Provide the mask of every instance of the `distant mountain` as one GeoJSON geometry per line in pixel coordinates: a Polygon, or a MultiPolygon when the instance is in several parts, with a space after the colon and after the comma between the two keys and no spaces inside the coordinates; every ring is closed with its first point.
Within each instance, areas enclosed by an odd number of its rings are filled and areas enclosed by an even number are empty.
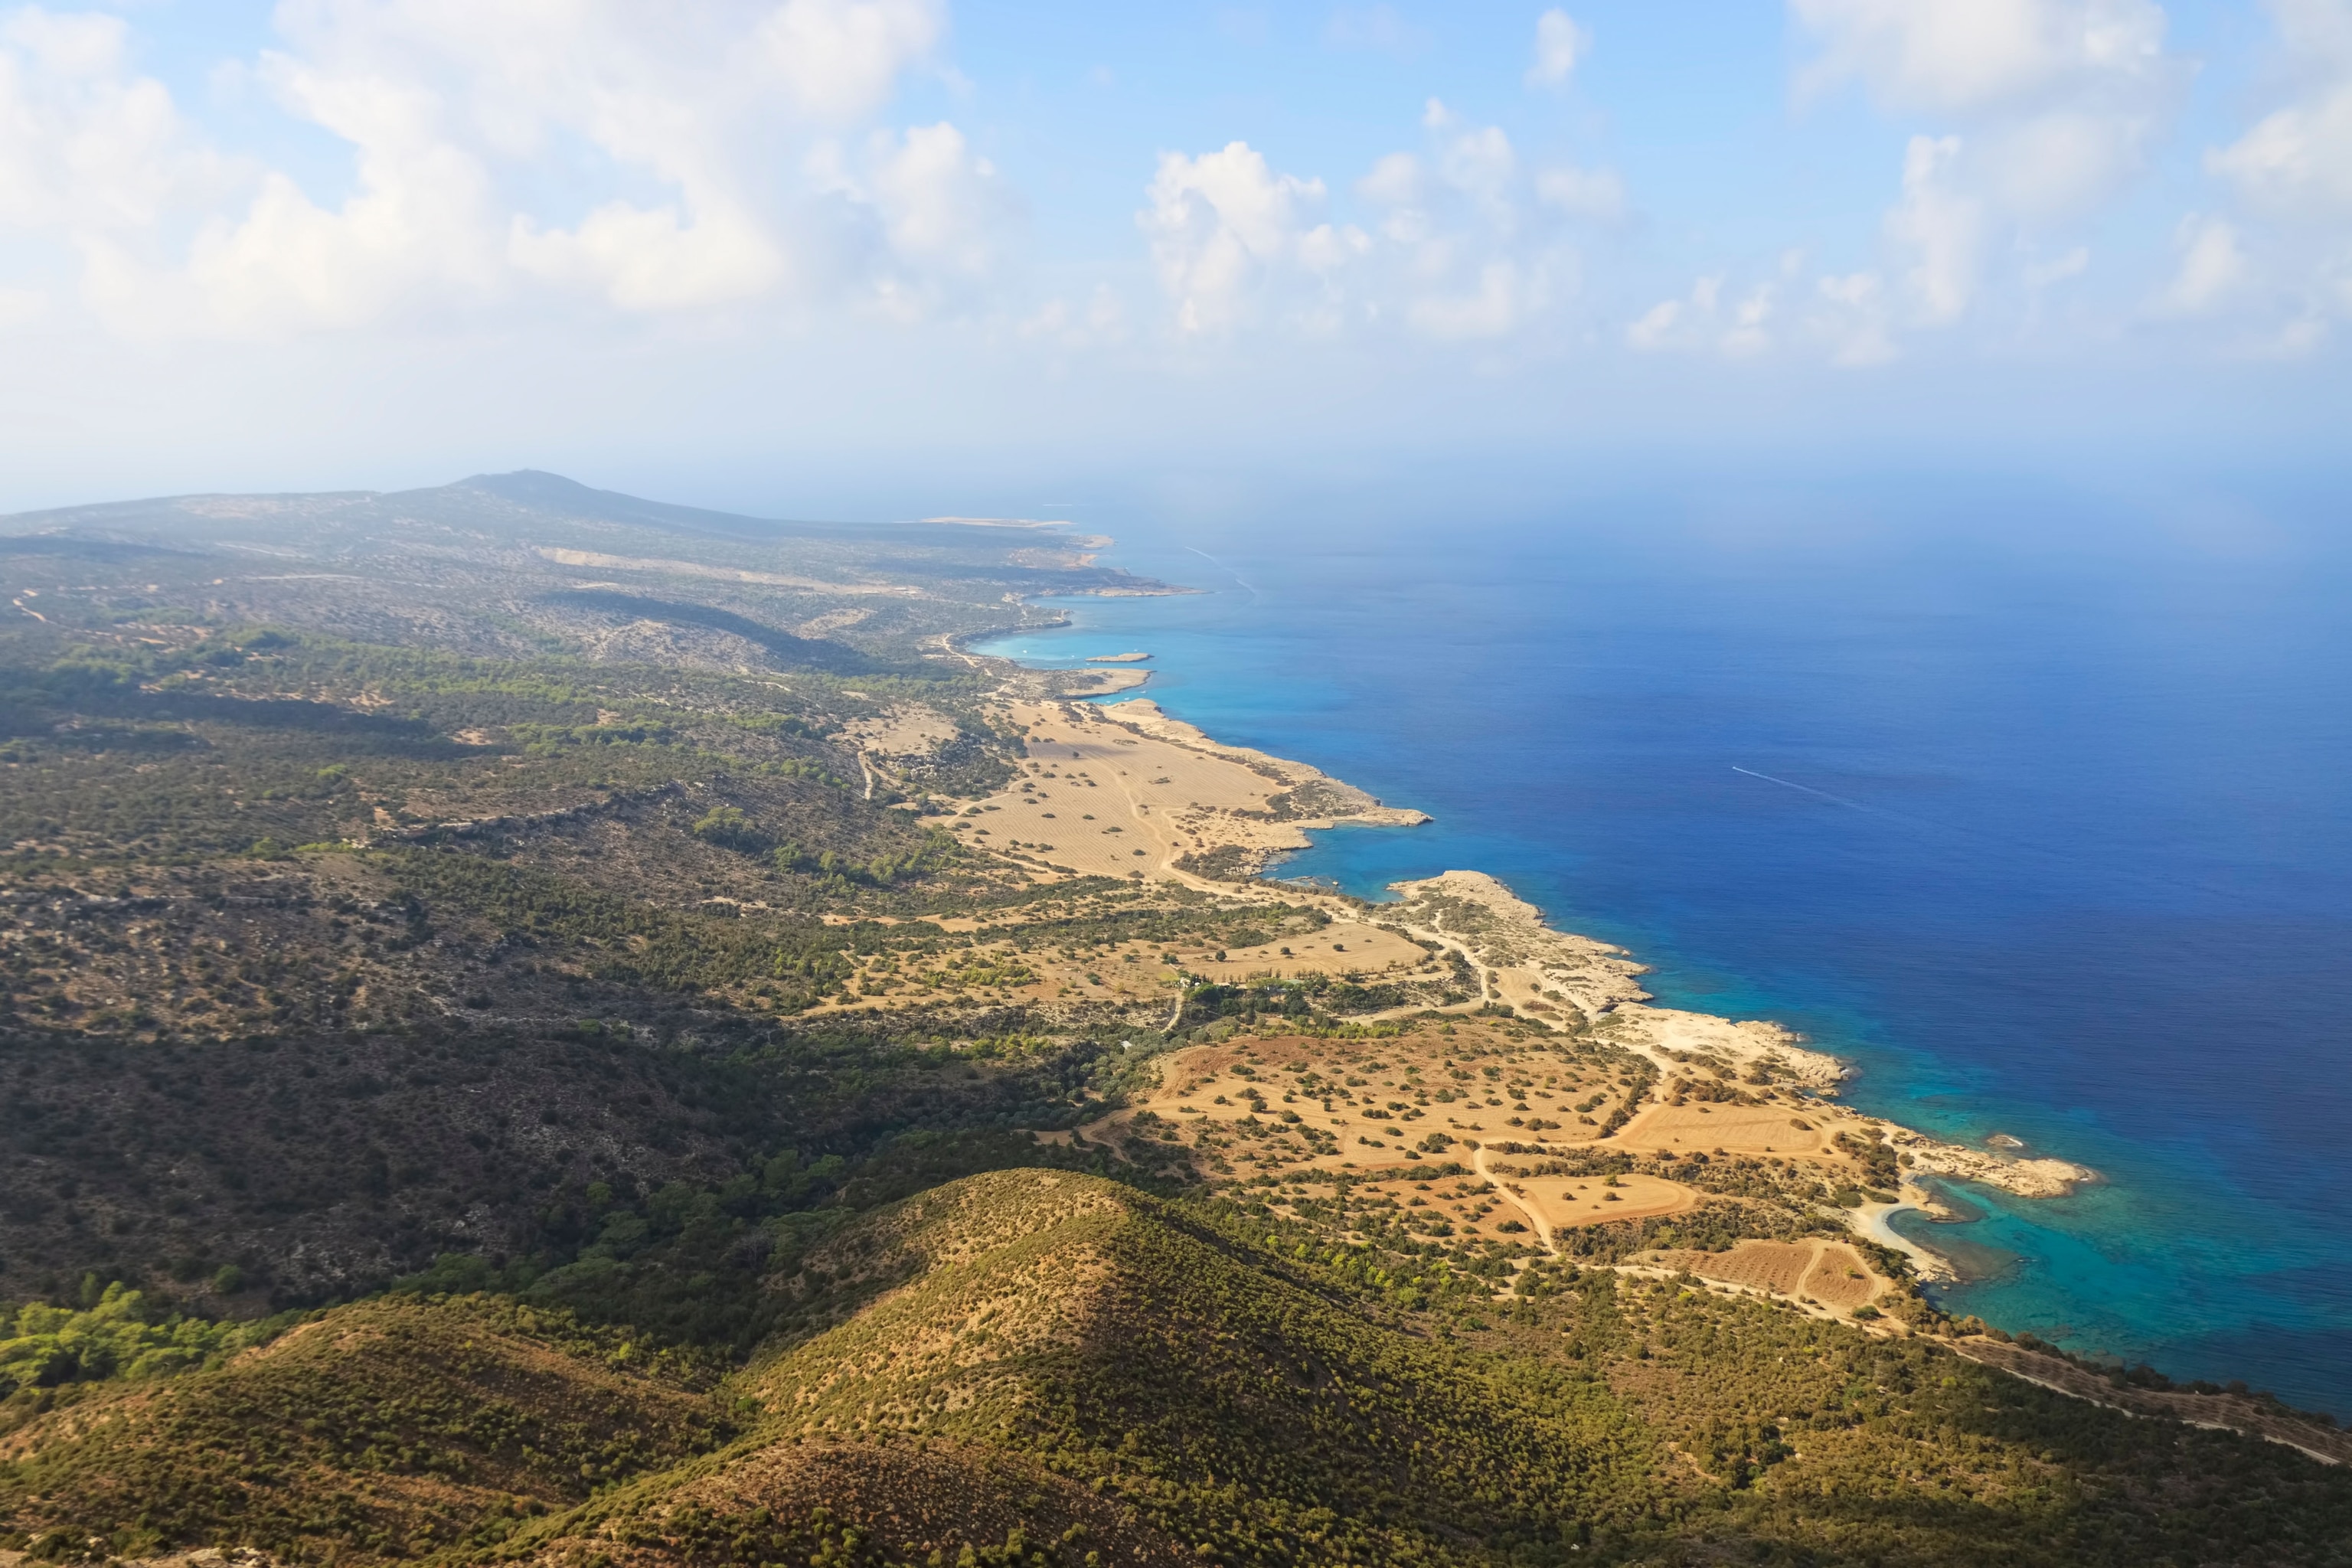
{"type": "Polygon", "coordinates": [[[384,499],[394,503],[426,502],[458,492],[476,491],[548,514],[619,522],[730,537],[767,538],[810,531],[836,532],[856,525],[798,522],[757,518],[644,500],[615,491],[597,489],[556,474],[531,468],[502,474],[477,475],[437,489],[392,494],[384,499]]]}
{"type": "MultiPolygon", "coordinates": [[[[1051,618],[1023,601],[1069,595],[1166,593],[1166,585],[1095,563],[1092,542],[1049,529],[769,520],[644,500],[531,469],[412,490],[175,496],[51,510],[0,518],[0,555],[8,577],[40,595],[107,595],[104,616],[134,615],[157,595],[213,619],[299,626],[379,641],[425,636],[439,646],[499,653],[545,650],[551,637],[605,658],[630,650],[724,666],[874,673],[941,649],[940,638],[1051,618]],[[104,564],[115,580],[92,583],[90,567],[104,564]]],[[[17,609],[47,621],[79,613],[71,598],[17,609]]]]}
{"type": "Polygon", "coordinates": [[[475,475],[448,484],[409,490],[180,495],[83,505],[0,516],[0,538],[62,532],[82,535],[143,535],[162,530],[182,537],[200,537],[208,530],[295,519],[341,529],[406,520],[498,528],[551,523],[597,524],[728,541],[767,542],[797,539],[1006,550],[1067,541],[1049,529],[981,528],[950,522],[903,521],[865,522],[760,518],[665,502],[598,489],[543,470],[523,469],[508,473],[475,475]]]}

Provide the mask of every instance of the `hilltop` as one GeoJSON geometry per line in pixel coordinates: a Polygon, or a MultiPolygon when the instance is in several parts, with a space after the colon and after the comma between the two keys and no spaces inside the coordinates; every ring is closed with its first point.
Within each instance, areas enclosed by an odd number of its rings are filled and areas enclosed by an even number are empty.
{"type": "Polygon", "coordinates": [[[227,1540],[294,1561],[332,1555],[395,1562],[461,1542],[494,1541],[504,1527],[582,1502],[595,1485],[673,1465],[730,1436],[731,1407],[709,1394],[709,1369],[641,1348],[619,1332],[585,1329],[568,1317],[484,1300],[394,1300],[343,1308],[300,1324],[217,1367],[171,1381],[87,1385],[37,1411],[0,1439],[0,1511],[37,1552],[80,1554],[93,1538],[122,1555],[227,1540]]]}
{"type": "Polygon", "coordinates": [[[331,1310],[215,1370],[154,1387],[97,1387],[34,1416],[9,1437],[0,1516],[45,1557],[222,1542],[294,1561],[578,1563],[987,1562],[1472,1564],[1701,1561],[2074,1563],[2338,1562],[2352,1509],[2344,1477],[2284,1447],[2124,1415],[1981,1366],[1929,1340],[1887,1340],[1675,1279],[1544,1266],[1499,1298],[1427,1268],[1411,1279],[1225,1204],[1160,1200],[1120,1183],[1061,1172],[1012,1170],[962,1179],[869,1213],[766,1282],[792,1303],[785,1321],[744,1369],[713,1389],[704,1363],[487,1297],[402,1298],[331,1310]]]}

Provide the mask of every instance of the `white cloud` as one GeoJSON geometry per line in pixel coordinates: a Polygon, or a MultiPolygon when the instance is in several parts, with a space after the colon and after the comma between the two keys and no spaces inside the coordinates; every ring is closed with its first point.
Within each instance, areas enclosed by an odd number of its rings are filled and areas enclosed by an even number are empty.
{"type": "Polygon", "coordinates": [[[1660,301],[1627,326],[1624,336],[1629,346],[1644,353],[1709,353],[1738,359],[1756,357],[1775,346],[1771,327],[1778,312],[1780,287],[1776,281],[1760,282],[1727,307],[1727,279],[1719,274],[1698,278],[1686,297],[1660,301]]]}
{"type": "Polygon", "coordinates": [[[1423,50],[1431,40],[1426,31],[1409,23],[1392,5],[1377,4],[1366,7],[1340,6],[1330,15],[1324,30],[1324,42],[1331,47],[1369,49],[1407,58],[1423,50]]]}
{"type": "Polygon", "coordinates": [[[1968,310],[1977,289],[1984,226],[1980,204],[1952,186],[1951,174],[1962,151],[1959,138],[1914,136],[1906,148],[1901,200],[1885,218],[1889,239],[1908,262],[1905,279],[1922,317],[1930,323],[1948,323],[1968,310]]]}
{"type": "Polygon", "coordinates": [[[197,148],[163,84],[129,69],[129,27],[120,17],[97,14],[58,14],[29,5],[0,18],[0,223],[29,229],[50,228],[79,236],[134,230],[154,224],[183,196],[209,195],[224,176],[219,162],[197,148]]]}
{"type": "Polygon", "coordinates": [[[903,70],[928,56],[945,32],[944,5],[938,0],[790,0],[772,12],[758,30],[758,40],[793,105],[805,115],[835,121],[853,121],[880,109],[903,70]]]}
{"type": "Polygon", "coordinates": [[[514,218],[508,250],[515,267],[537,279],[599,295],[625,310],[663,310],[719,304],[759,296],[776,287],[787,273],[787,262],[780,248],[758,223],[740,212],[705,213],[688,220],[673,204],[648,209],[621,200],[597,206],[572,230],[543,230],[525,216],[514,218]]]}
{"type": "Polygon", "coordinates": [[[1531,181],[1507,135],[1497,126],[1468,126],[1441,101],[1432,98],[1421,117],[1428,141],[1424,153],[1383,157],[1354,189],[1361,199],[1384,210],[1377,227],[1385,246],[1378,257],[1378,313],[1398,316],[1414,332],[1434,339],[1500,338],[1527,327],[1575,290],[1580,262],[1552,213],[1570,214],[1575,200],[1603,205],[1615,191],[1613,175],[1563,170],[1548,209],[1541,174],[1531,181]]]}
{"type": "Polygon", "coordinates": [[[1370,202],[1393,208],[1412,207],[1423,201],[1427,188],[1422,160],[1412,153],[1401,152],[1379,157],[1370,173],[1358,182],[1356,192],[1370,202]]]}
{"type": "Polygon", "coordinates": [[[1869,367],[1890,363],[1900,353],[1891,332],[1890,314],[1882,280],[1876,274],[1867,271],[1825,278],[1817,280],[1813,312],[1809,324],[1814,335],[1824,342],[1833,363],[1848,367],[1869,367]]]}
{"type": "Polygon", "coordinates": [[[1072,349],[1122,343],[1129,336],[1126,304],[1108,284],[1097,284],[1082,310],[1062,296],[1052,298],[1017,326],[1018,334],[1024,338],[1046,340],[1072,349]]]}
{"type": "Polygon", "coordinates": [[[2315,312],[2294,317],[2279,328],[2267,342],[2256,344],[2254,357],[2280,359],[2298,359],[2315,353],[2330,337],[2333,323],[2326,317],[2315,312]]]}
{"type": "Polygon", "coordinates": [[[1507,259],[1491,260],[1480,268],[1475,292],[1431,294],[1413,300],[1407,308],[1408,321],[1423,336],[1439,341],[1498,338],[1513,331],[1530,311],[1540,309],[1544,301],[1543,279],[1524,277],[1517,264],[1507,259]]]}
{"type": "Polygon", "coordinates": [[[1555,89],[1564,86],[1591,47],[1591,36],[1562,9],[1555,7],[1541,14],[1537,22],[1533,60],[1525,76],[1528,86],[1555,89]]]}
{"type": "Polygon", "coordinates": [[[2250,266],[2237,230],[2226,221],[2193,214],[2185,218],[2175,234],[2179,260],[2174,276],[2158,298],[2158,308],[2166,314],[2196,315],[2210,312],[2240,290],[2247,281],[2250,266]]]}
{"type": "Polygon", "coordinates": [[[1824,41],[1825,52],[1800,79],[1804,89],[1814,92],[1848,79],[1862,80],[1877,100],[1889,109],[1950,115],[1978,112],[2068,89],[2092,77],[2150,77],[2161,71],[2167,17],[2154,0],[1789,0],[1797,17],[1824,41]]]}
{"type": "Polygon", "coordinates": [[[2076,246],[2061,254],[2045,259],[2028,260],[2021,268],[2022,279],[2029,289],[2040,290],[2086,273],[2090,266],[2091,253],[2086,246],[2076,246]]]}
{"type": "Polygon", "coordinates": [[[2295,66],[2295,83],[2288,101],[2263,117],[2235,142],[2207,153],[2207,168],[2225,179],[2252,208],[2291,223],[2337,222],[2352,215],[2352,0],[2274,0],[2271,6],[2285,52],[2295,66]]]}
{"type": "Polygon", "coordinates": [[[1301,279],[1328,274],[1360,246],[1360,238],[1312,222],[1328,195],[1321,181],[1274,174],[1262,154],[1238,140],[1219,151],[1193,158],[1164,153],[1147,195],[1150,205],[1139,218],[1149,237],[1163,287],[1174,303],[1179,330],[1188,334],[1222,333],[1255,319],[1267,296],[1286,294],[1301,279]]]}
{"type": "Polygon", "coordinates": [[[1976,135],[1976,182],[1990,200],[2013,217],[2030,223],[2063,222],[2088,210],[2143,166],[2159,124],[2157,114],[2075,108],[2058,108],[1992,126],[1976,135]]]}
{"type": "Polygon", "coordinates": [[[1822,54],[1800,72],[1800,91],[1810,97],[1845,80],[1858,81],[1885,111],[1969,131],[1969,168],[1954,172],[2013,218],[2035,222],[2063,220],[2084,211],[2140,169],[2187,81],[2187,66],[2166,52],[2167,17],[2154,0],[1789,0],[1793,13],[1822,44],[1822,54]]]}
{"type": "Polygon", "coordinates": [[[1630,345],[1642,351],[1656,351],[1671,346],[1681,323],[1685,307],[1681,300],[1666,300],[1656,304],[1628,326],[1626,335],[1630,345]]]}
{"type": "Polygon", "coordinates": [[[2241,351],[2263,357],[2291,357],[2314,351],[2328,336],[2333,320],[2352,316],[2352,0],[2270,0],[2277,47],[2268,105],[2234,142],[2207,150],[2203,165],[2225,190],[2230,216],[2193,213],[2179,226],[2177,269],[2151,302],[2158,315],[2222,320],[2241,351]]]}
{"type": "Polygon", "coordinates": [[[1538,202],[1571,216],[1603,223],[1622,221],[1628,207],[1622,182],[1613,172],[1565,165],[1538,171],[1534,186],[1538,202]]]}
{"type": "Polygon", "coordinates": [[[1518,169],[1516,153],[1500,127],[1490,126],[1479,131],[1465,131],[1444,138],[1439,150],[1439,172],[1445,186],[1472,201],[1486,218],[1507,227],[1517,221],[1515,203],[1518,169]]]}
{"type": "Polygon", "coordinates": [[[1733,310],[1731,323],[1720,340],[1721,351],[1729,357],[1743,358],[1761,354],[1773,345],[1769,327],[1773,318],[1777,302],[1775,287],[1769,283],[1759,285],[1738,303],[1733,310]]]}
{"type": "Polygon", "coordinates": [[[1700,276],[1685,295],[1658,301],[1625,326],[1624,340],[1636,352],[1749,359],[1794,348],[1825,354],[1832,363],[1848,366],[1876,366],[1898,357],[1892,330],[1894,312],[1883,280],[1874,271],[1818,278],[1804,290],[1805,261],[1801,252],[1784,253],[1772,276],[1735,289],[1727,274],[1700,276]],[[1798,302],[1793,312],[1787,302],[1793,294],[1798,302]]]}
{"type": "Polygon", "coordinates": [[[0,23],[0,218],[62,240],[82,258],[84,299],[121,331],[254,333],[352,327],[394,316],[494,303],[547,285],[628,310],[666,310],[841,290],[905,305],[986,270],[997,254],[995,176],[945,122],[873,142],[863,160],[834,159],[847,179],[778,179],[810,139],[871,118],[906,72],[928,61],[946,28],[942,0],[803,0],[679,8],[582,0],[486,6],[461,0],[285,0],[275,16],[283,44],[242,68],[292,119],[329,132],[350,149],[352,188],[336,203],[320,203],[288,172],[238,166],[210,151],[159,84],[128,68],[123,22],[20,9],[0,23]]]}
{"type": "Polygon", "coordinates": [[[1844,276],[1822,300],[1831,313],[1874,323],[1862,336],[1831,334],[1871,359],[1896,330],[1948,327],[1979,315],[1989,295],[2021,306],[2037,288],[2031,258],[2047,253],[2145,167],[2189,80],[2189,65],[2167,50],[2168,16],[2155,0],[1788,0],[1792,16],[1821,44],[1820,55],[1799,71],[1800,96],[1814,97],[1842,83],[1857,83],[1885,113],[1910,121],[1897,196],[1885,216],[1883,267],[1844,276]]]}
{"type": "MultiPolygon", "coordinates": [[[[478,298],[497,291],[503,273],[498,205],[485,163],[454,138],[441,96],[424,83],[383,72],[320,68],[288,56],[268,57],[263,75],[285,108],[349,142],[356,153],[355,188],[338,208],[321,208],[282,173],[266,174],[241,222],[217,216],[203,226],[187,258],[185,275],[206,326],[233,331],[356,325],[420,295],[478,298]]],[[[138,309],[136,297],[116,301],[118,321],[138,309]]],[[[169,294],[176,280],[165,278],[156,292],[169,294]]]]}
{"type": "Polygon", "coordinates": [[[2209,154],[2208,166],[2255,204],[2287,216],[2317,209],[2352,210],[2352,81],[2309,101],[2269,114],[2235,143],[2209,154]]]}
{"type": "Polygon", "coordinates": [[[1330,195],[1322,181],[1276,174],[1259,153],[1240,142],[1202,156],[1164,155],[1141,215],[1180,333],[1218,333],[1261,322],[1309,332],[1395,325],[1418,337],[1448,342],[1507,338],[1544,320],[1579,288],[1580,260],[1563,226],[1563,217],[1614,216],[1622,208],[1622,189],[1610,174],[1570,169],[1530,175],[1501,128],[1466,124],[1440,100],[1429,100],[1423,111],[1423,148],[1381,155],[1349,190],[1366,210],[1360,226],[1325,216],[1330,195]]]}
{"type": "MultiPolygon", "coordinates": [[[[2167,51],[2167,16],[2152,0],[1790,0],[1791,13],[1822,47],[1799,80],[1803,94],[1853,81],[1885,111],[1935,126],[1907,138],[1899,195],[1885,214],[1880,265],[1823,284],[1813,314],[1817,338],[1845,358],[1884,357],[1906,332],[2006,317],[2022,331],[2044,330],[2041,291],[2089,268],[2080,222],[2145,166],[2180,100],[2189,63],[2167,51]]],[[[2238,136],[2206,151],[2204,167],[2222,186],[2211,208],[2181,220],[2163,278],[2142,297],[2147,316],[2204,324],[2234,352],[2270,356],[2310,352],[2352,308],[2341,281],[2352,247],[2352,0],[2266,0],[2279,34],[2271,99],[2238,136]]]]}
{"type": "Polygon", "coordinates": [[[1687,299],[1671,299],[1660,301],[1629,325],[1625,332],[1629,345],[1644,353],[1698,348],[1711,330],[1718,306],[1724,279],[1721,276],[1701,277],[1694,284],[1687,299]]]}
{"type": "Polygon", "coordinates": [[[963,136],[951,123],[941,121],[932,126],[909,128],[899,141],[887,141],[873,178],[877,205],[885,218],[893,250],[901,257],[930,264],[945,273],[966,277],[984,276],[994,263],[1010,203],[992,163],[972,154],[963,136]]]}

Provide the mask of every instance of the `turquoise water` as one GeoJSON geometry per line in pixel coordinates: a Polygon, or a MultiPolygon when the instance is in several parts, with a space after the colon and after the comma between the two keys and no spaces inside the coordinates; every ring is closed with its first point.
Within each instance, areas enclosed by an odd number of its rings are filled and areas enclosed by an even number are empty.
{"type": "Polygon", "coordinates": [[[2236,1378],[2352,1416],[2352,571],[2331,533],[2279,507],[2248,542],[2160,531],[2131,508],[2011,493],[1980,514],[1945,497],[1935,519],[1853,495],[1806,499],[1783,523],[1703,499],[1591,503],[1502,521],[1433,524],[1406,505],[1336,522],[1087,517],[1121,540],[1111,562],[1204,591],[1173,598],[1069,602],[1072,627],[1001,639],[991,650],[1048,664],[1139,647],[1155,653],[1148,696],[1220,737],[1299,758],[1438,820],[1419,830],[1334,830],[1286,867],[1377,898],[1390,881],[1463,866],[1496,873],[1561,924],[1629,947],[1668,1004],[1781,1021],[1858,1065],[1854,1104],[1960,1141],[2004,1132],[2105,1175],[2071,1198],[2034,1202],[1965,1188],[1979,1219],[1910,1231],[1966,1262],[1974,1277],[1944,1292],[1948,1308],[2188,1377],[2236,1378]]]}

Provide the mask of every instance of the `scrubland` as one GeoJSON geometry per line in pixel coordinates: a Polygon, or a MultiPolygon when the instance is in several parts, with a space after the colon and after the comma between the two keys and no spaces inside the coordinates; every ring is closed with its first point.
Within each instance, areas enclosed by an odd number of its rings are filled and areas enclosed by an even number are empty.
{"type": "Polygon", "coordinates": [[[1416,820],[1301,765],[1223,745],[1129,698],[1137,668],[1024,672],[964,650],[1040,594],[1162,592],[1097,564],[1086,542],[994,528],[762,525],[512,476],[400,497],[207,498],[12,520],[0,689],[0,1560],[576,1564],[1876,1563],[2344,1563],[2352,1509],[2339,1433],[2271,1402],[2056,1354],[1937,1311],[1912,1267],[1849,1224],[1926,1169],[2063,1189],[2068,1173],[1932,1143],[1837,1104],[1836,1064],[1772,1027],[1649,1008],[1627,954],[1549,929],[1491,879],[1454,872],[1378,906],[1257,876],[1312,824],[1416,820]]]}

